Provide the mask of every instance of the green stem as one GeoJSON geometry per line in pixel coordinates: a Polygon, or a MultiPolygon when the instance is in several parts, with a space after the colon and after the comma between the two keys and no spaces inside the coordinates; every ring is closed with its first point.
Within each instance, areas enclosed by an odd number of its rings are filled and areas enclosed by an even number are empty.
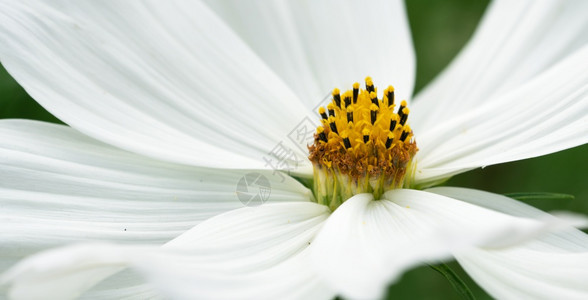
{"type": "Polygon", "coordinates": [[[445,264],[438,264],[436,265],[428,265],[433,269],[438,272],[448,280],[453,287],[462,297],[462,298],[470,300],[474,300],[475,298],[473,294],[466,284],[450,267],[445,264]]]}
{"type": "Polygon", "coordinates": [[[572,200],[576,197],[573,195],[558,193],[536,192],[524,192],[522,193],[508,193],[503,195],[517,200],[572,200]]]}

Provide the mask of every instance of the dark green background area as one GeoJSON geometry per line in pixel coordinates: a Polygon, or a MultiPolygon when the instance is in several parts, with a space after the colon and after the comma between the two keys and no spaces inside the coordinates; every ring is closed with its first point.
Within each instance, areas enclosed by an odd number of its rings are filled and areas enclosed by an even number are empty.
{"type": "MultiPolygon", "coordinates": [[[[588,171],[588,144],[546,156],[493,166],[469,172],[452,178],[446,185],[470,187],[500,193],[527,192],[557,192],[575,195],[575,200],[562,200],[555,203],[551,201],[536,201],[529,203],[544,210],[560,210],[565,209],[588,213],[588,187],[586,187],[588,171]]],[[[407,0],[407,8],[417,56],[417,70],[416,91],[420,90],[440,72],[452,59],[472,35],[489,1],[483,0],[452,0],[440,1],[418,0],[407,0]]]]}
{"type": "MultiPolygon", "coordinates": [[[[571,210],[588,214],[588,190],[585,186],[588,171],[587,145],[543,157],[493,166],[469,172],[452,178],[446,185],[476,188],[498,193],[525,192],[554,192],[571,194],[577,197],[573,200],[537,200],[528,203],[544,210],[571,210]]],[[[417,57],[417,72],[416,91],[420,89],[438,74],[451,60],[471,36],[488,2],[484,0],[451,0],[441,1],[419,0],[407,0],[407,6],[417,57]]],[[[428,267],[421,267],[406,273],[400,282],[390,287],[389,299],[460,299],[445,279],[428,267]]],[[[30,98],[26,93],[4,70],[0,68],[0,118],[20,118],[41,120],[51,122],[60,122],[30,98]]],[[[467,277],[454,261],[450,265],[466,280],[478,299],[490,298],[467,277]]]]}

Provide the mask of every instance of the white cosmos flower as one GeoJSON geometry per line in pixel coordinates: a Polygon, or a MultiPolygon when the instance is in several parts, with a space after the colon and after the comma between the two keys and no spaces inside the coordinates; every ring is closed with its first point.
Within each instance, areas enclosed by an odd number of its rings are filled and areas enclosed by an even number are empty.
{"type": "MultiPolygon", "coordinates": [[[[93,243],[49,250],[17,264],[1,276],[5,291],[15,299],[90,297],[111,298],[164,296],[174,298],[331,298],[338,294],[351,298],[377,298],[398,275],[416,264],[455,257],[473,278],[492,295],[499,298],[588,298],[588,236],[572,228],[540,234],[562,224],[533,208],[503,196],[475,190],[448,187],[391,190],[376,202],[370,194],[354,195],[334,211],[311,201],[311,191],[288,175],[282,183],[271,170],[257,170],[272,180],[271,203],[244,209],[234,194],[236,182],[249,171],[264,168],[263,157],[286,136],[333,87],[344,87],[370,74],[379,87],[394,83],[397,98],[410,100],[415,76],[414,54],[402,1],[272,1],[17,1],[1,0],[0,5],[0,61],[33,98],[71,127],[24,120],[0,120],[0,248],[0,270],[5,270],[27,255],[56,246],[84,241],[93,243]]],[[[478,167],[548,154],[588,142],[588,1],[494,1],[493,2],[471,42],[440,77],[412,100],[410,123],[418,140],[417,169],[411,177],[413,187],[428,187],[453,175],[478,167]]],[[[299,175],[310,176],[310,163],[299,175]]]]}

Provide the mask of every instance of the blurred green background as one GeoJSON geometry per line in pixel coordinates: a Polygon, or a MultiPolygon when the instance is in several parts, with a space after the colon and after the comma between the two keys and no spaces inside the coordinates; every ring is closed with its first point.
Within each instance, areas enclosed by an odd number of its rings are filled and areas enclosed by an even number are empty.
{"type": "MultiPolygon", "coordinates": [[[[585,186],[588,164],[587,156],[588,146],[586,145],[543,157],[489,167],[453,177],[446,185],[476,188],[497,193],[526,192],[556,192],[575,195],[575,200],[536,200],[528,203],[544,210],[570,210],[588,214],[588,190],[585,186]]],[[[407,0],[407,7],[417,55],[417,73],[416,90],[418,91],[446,66],[471,36],[488,3],[486,0],[451,0],[441,1],[419,0],[407,0]]],[[[428,267],[422,267],[406,273],[400,282],[390,287],[388,299],[461,299],[444,278],[428,267]]],[[[51,122],[60,122],[29,97],[26,93],[9,75],[4,69],[0,67],[0,118],[20,118],[41,120],[51,122]]],[[[478,300],[491,298],[472,282],[454,261],[449,264],[468,284],[478,300]]]]}

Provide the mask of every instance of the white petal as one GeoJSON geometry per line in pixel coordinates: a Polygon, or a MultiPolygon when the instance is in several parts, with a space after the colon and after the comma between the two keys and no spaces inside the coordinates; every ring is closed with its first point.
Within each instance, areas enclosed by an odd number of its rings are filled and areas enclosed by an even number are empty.
{"type": "Polygon", "coordinates": [[[152,287],[145,283],[143,279],[138,274],[128,271],[123,271],[105,280],[81,296],[80,299],[114,299],[137,300],[147,299],[152,300],[163,299],[157,291],[152,287]]]}
{"type": "Polygon", "coordinates": [[[389,85],[395,85],[397,99],[407,99],[411,96],[415,78],[415,60],[409,27],[403,1],[397,0],[361,1],[357,0],[335,1],[243,1],[235,0],[221,1],[211,0],[207,3],[248,43],[273,70],[283,78],[309,108],[315,108],[335,86],[347,91],[355,81],[362,83],[366,76],[372,76],[375,83],[381,91],[389,85]]]}
{"type": "MultiPolygon", "coordinates": [[[[218,214],[243,206],[235,192],[238,183],[247,171],[203,169],[162,162],[136,155],[87,138],[69,127],[38,122],[19,120],[2,120],[0,124],[0,172],[2,176],[0,183],[0,243],[2,250],[0,257],[0,269],[4,269],[23,257],[46,248],[79,241],[114,241],[140,243],[165,243],[202,221],[218,214]]],[[[285,181],[269,172],[260,172],[267,177],[272,189],[267,201],[309,201],[309,191],[292,178],[285,176],[285,181]]]]}
{"type": "Polygon", "coordinates": [[[476,282],[492,295],[500,299],[586,299],[588,295],[588,288],[586,284],[588,277],[588,252],[562,253],[557,250],[540,250],[532,248],[535,243],[531,243],[526,247],[518,247],[507,250],[476,250],[463,255],[456,255],[457,260],[476,282]]]}
{"type": "Polygon", "coordinates": [[[421,149],[416,157],[418,170],[415,175],[417,184],[424,185],[473,168],[544,155],[580,145],[588,142],[588,74],[588,44],[563,61],[526,84],[510,93],[496,98],[465,115],[448,118],[446,122],[438,125],[417,137],[421,149]]]}
{"type": "MultiPolygon", "coordinates": [[[[478,283],[495,297],[502,299],[521,299],[525,298],[542,299],[587,299],[588,293],[588,235],[578,230],[569,227],[569,229],[546,235],[524,245],[503,250],[491,249],[477,249],[473,252],[462,254],[456,256],[459,262],[478,283]]],[[[427,190],[429,191],[476,204],[517,216],[532,217],[544,217],[548,214],[518,201],[500,195],[474,190],[459,188],[441,187],[427,190]]]]}
{"type": "Polygon", "coordinates": [[[284,83],[214,13],[198,1],[64,1],[0,1],[0,61],[30,95],[57,117],[82,132],[102,141],[134,152],[169,161],[201,166],[231,168],[263,168],[265,164],[262,158],[301,121],[306,110],[284,83]]]}
{"type": "Polygon", "coordinates": [[[357,195],[343,203],[327,221],[313,244],[312,252],[314,265],[327,281],[345,297],[374,299],[381,297],[387,286],[405,271],[415,265],[449,258],[452,254],[466,251],[477,245],[485,245],[499,247],[531,238],[551,229],[550,225],[529,219],[514,217],[460,201],[430,193],[413,190],[394,190],[385,194],[386,200],[372,201],[371,193],[357,195]]]}
{"type": "Polygon", "coordinates": [[[229,299],[242,298],[262,298],[273,299],[280,297],[330,299],[335,294],[321,283],[320,277],[313,273],[305,250],[329,213],[327,207],[312,203],[282,203],[235,210],[208,220],[169,243],[162,248],[118,245],[82,245],[58,249],[39,254],[24,261],[3,276],[3,280],[11,284],[11,295],[20,298],[28,298],[43,292],[56,293],[64,297],[73,296],[100,280],[103,270],[115,271],[122,266],[129,266],[146,277],[149,282],[157,287],[167,296],[175,299],[214,298],[229,299]],[[68,285],[59,284],[52,286],[43,283],[50,281],[57,283],[69,276],[68,285]]]}
{"type": "Polygon", "coordinates": [[[550,67],[588,42],[588,19],[585,12],[588,11],[588,2],[582,0],[544,1],[525,0],[515,1],[502,0],[491,3],[474,36],[469,43],[452,63],[437,79],[418,95],[411,111],[411,124],[417,132],[436,126],[456,115],[465,114],[476,106],[495,101],[496,97],[509,92],[550,67]]]}

